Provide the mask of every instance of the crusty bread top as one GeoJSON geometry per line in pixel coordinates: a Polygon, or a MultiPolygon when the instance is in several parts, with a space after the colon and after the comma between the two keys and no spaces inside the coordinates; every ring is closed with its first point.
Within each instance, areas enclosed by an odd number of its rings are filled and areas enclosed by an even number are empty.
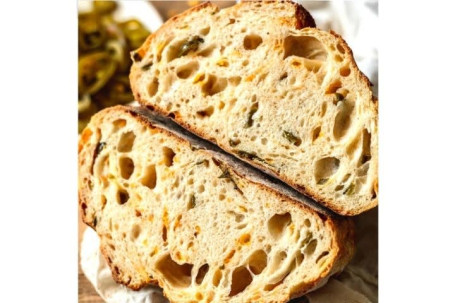
{"type": "Polygon", "coordinates": [[[288,2],[246,2],[219,11],[211,4],[206,4],[175,17],[150,36],[141,48],[133,54],[134,63],[131,70],[130,78],[133,92],[137,100],[151,109],[168,116],[197,135],[216,144],[226,151],[276,177],[341,215],[356,215],[377,205],[377,102],[373,97],[368,79],[359,71],[350,49],[343,39],[337,35],[312,28],[314,21],[303,9],[288,2]]]}
{"type": "Polygon", "coordinates": [[[101,249],[111,268],[116,281],[136,290],[148,283],[158,283],[171,302],[283,302],[323,285],[329,276],[340,271],[352,256],[354,247],[351,220],[321,215],[299,202],[263,185],[249,180],[250,174],[240,174],[220,153],[193,144],[152,117],[147,111],[119,106],[104,110],[93,117],[88,127],[81,135],[79,153],[79,183],[80,205],[84,221],[97,231],[101,241],[101,249]]]}

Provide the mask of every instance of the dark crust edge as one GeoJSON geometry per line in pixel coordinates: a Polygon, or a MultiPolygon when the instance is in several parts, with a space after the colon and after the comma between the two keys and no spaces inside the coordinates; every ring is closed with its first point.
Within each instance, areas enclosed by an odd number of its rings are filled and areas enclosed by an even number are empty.
{"type": "Polygon", "coordinates": [[[316,201],[294,189],[280,179],[268,174],[262,170],[262,166],[257,166],[258,169],[253,168],[240,158],[224,150],[212,142],[196,135],[169,117],[165,117],[165,113],[158,111],[151,111],[145,107],[142,106],[138,107],[131,107],[129,111],[132,115],[146,122],[151,127],[157,128],[156,123],[157,123],[168,132],[179,138],[184,138],[185,143],[187,140],[192,146],[196,146],[208,152],[213,156],[227,163],[231,166],[236,168],[236,172],[240,177],[245,177],[253,183],[268,187],[279,188],[278,192],[284,193],[284,196],[289,197],[301,204],[317,212],[326,216],[339,217],[337,213],[323,207],[316,201]]]}
{"type": "MultiPolygon", "coordinates": [[[[364,207],[346,211],[336,204],[336,202],[331,200],[324,200],[324,198],[308,189],[304,186],[298,184],[291,179],[283,175],[280,175],[274,171],[252,160],[240,157],[236,154],[228,147],[224,146],[216,141],[214,138],[210,138],[202,131],[198,130],[187,123],[177,115],[170,118],[184,128],[200,138],[220,147],[223,151],[232,155],[244,162],[249,164],[264,173],[285,183],[297,191],[334,212],[340,215],[354,216],[377,206],[377,198],[373,200],[370,204],[365,205],[364,207]]],[[[170,114],[158,107],[144,105],[150,110],[160,115],[168,117],[170,114]]],[[[142,104],[146,104],[142,101],[138,101],[142,104]]],[[[377,182],[377,178],[373,182],[377,182]]]]}
{"type": "Polygon", "coordinates": [[[296,16],[296,27],[297,29],[301,29],[305,27],[316,27],[316,24],[314,19],[310,13],[301,5],[297,3],[293,2],[292,2],[294,5],[296,9],[295,18],[296,16]]]}
{"type": "MultiPolygon", "coordinates": [[[[322,221],[326,229],[332,233],[332,250],[335,250],[335,254],[323,273],[322,271],[319,277],[302,285],[305,286],[292,294],[291,299],[300,296],[310,291],[323,280],[343,270],[343,269],[353,257],[355,248],[354,239],[354,227],[352,219],[340,217],[336,215],[332,216],[326,216],[318,212],[292,197],[290,197],[275,189],[250,179],[248,175],[238,171],[231,166],[230,161],[226,161],[223,156],[220,159],[218,151],[213,151],[209,149],[199,148],[200,151],[204,152],[228,165],[231,171],[240,177],[245,179],[260,186],[268,192],[281,198],[285,198],[295,205],[318,216],[322,221]]],[[[111,112],[121,112],[129,114],[147,127],[156,129],[165,134],[172,136],[184,144],[194,146],[193,142],[188,141],[173,130],[169,130],[167,125],[157,125],[157,121],[152,119],[152,113],[143,108],[136,108],[119,105],[105,109],[95,115],[92,119],[89,125],[97,124],[98,120],[111,112]]],[[[87,151],[85,149],[86,145],[82,144],[82,147],[79,152],[79,157],[78,161],[79,165],[79,207],[82,214],[82,221],[96,231],[92,223],[88,221],[81,208],[82,203],[87,203],[90,198],[90,190],[87,184],[80,182],[85,178],[84,170],[88,175],[94,159],[90,156],[90,161],[81,164],[83,157],[84,151],[92,154],[94,147],[87,151]]],[[[106,250],[103,245],[100,245],[101,252],[111,270],[112,276],[116,282],[134,290],[138,290],[145,286],[150,285],[160,286],[158,280],[152,277],[146,282],[135,284],[130,283],[121,279],[121,276],[115,273],[114,266],[109,260],[109,254],[106,250]]],[[[165,123],[169,118],[155,117],[165,123]]],[[[276,301],[284,303],[290,298],[284,298],[283,301],[276,301]]],[[[194,143],[198,143],[196,138],[194,143]]],[[[239,163],[242,161],[235,160],[239,163]]]]}

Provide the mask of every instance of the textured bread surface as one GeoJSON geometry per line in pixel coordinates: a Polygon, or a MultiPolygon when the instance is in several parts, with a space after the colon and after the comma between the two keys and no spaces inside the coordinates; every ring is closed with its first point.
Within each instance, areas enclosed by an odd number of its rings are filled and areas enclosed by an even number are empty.
{"type": "Polygon", "coordinates": [[[287,2],[246,2],[221,10],[210,4],[202,5],[173,18],[148,38],[144,45],[133,54],[134,63],[131,70],[130,79],[135,98],[144,105],[164,115],[171,117],[178,123],[199,136],[216,144],[226,151],[272,175],[276,176],[296,189],[342,215],[356,215],[377,205],[377,114],[377,102],[371,92],[369,80],[359,71],[349,47],[340,36],[313,28],[315,22],[301,6],[287,2]]]}
{"type": "Polygon", "coordinates": [[[150,283],[159,284],[171,302],[283,302],[323,285],[331,275],[340,272],[351,258],[354,250],[352,223],[349,219],[322,215],[301,203],[271,188],[254,181],[254,174],[242,172],[223,155],[192,143],[168,129],[143,111],[132,108],[119,106],[102,111],[94,116],[81,135],[79,145],[79,200],[83,221],[96,230],[101,242],[100,246],[116,281],[136,290],[150,283]]]}

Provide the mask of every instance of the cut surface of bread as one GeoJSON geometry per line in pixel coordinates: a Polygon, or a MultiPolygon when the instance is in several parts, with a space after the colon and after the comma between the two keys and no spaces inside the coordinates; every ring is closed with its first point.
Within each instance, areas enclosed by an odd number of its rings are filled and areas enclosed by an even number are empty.
{"type": "Polygon", "coordinates": [[[173,132],[140,109],[117,106],[96,114],[81,135],[79,143],[79,200],[83,221],[96,230],[100,238],[100,246],[116,281],[136,290],[150,283],[159,284],[171,302],[283,302],[323,285],[330,276],[341,271],[353,255],[353,228],[351,219],[322,215],[301,203],[258,181],[251,170],[231,163],[235,158],[202,147],[173,132]]]}
{"type": "Polygon", "coordinates": [[[369,81],[358,69],[350,49],[343,39],[334,33],[325,32],[314,28],[314,20],[300,7],[288,2],[246,2],[218,11],[214,5],[208,4],[188,11],[170,20],[148,38],[144,45],[133,54],[134,63],[130,75],[133,93],[140,103],[164,115],[171,117],[178,123],[199,136],[216,144],[226,151],[282,180],[301,192],[342,215],[356,215],[377,205],[377,172],[378,168],[377,141],[377,102],[372,94],[369,81]]]}

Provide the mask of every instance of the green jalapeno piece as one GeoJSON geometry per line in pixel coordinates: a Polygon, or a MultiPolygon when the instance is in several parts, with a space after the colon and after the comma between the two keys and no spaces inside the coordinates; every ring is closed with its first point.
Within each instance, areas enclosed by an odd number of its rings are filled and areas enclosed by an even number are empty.
{"type": "Polygon", "coordinates": [[[104,52],[97,53],[91,54],[80,58],[78,66],[79,68],[79,92],[85,94],[92,94],[98,91],[107,83],[114,73],[116,69],[116,62],[112,59],[108,53],[104,52]]]}

